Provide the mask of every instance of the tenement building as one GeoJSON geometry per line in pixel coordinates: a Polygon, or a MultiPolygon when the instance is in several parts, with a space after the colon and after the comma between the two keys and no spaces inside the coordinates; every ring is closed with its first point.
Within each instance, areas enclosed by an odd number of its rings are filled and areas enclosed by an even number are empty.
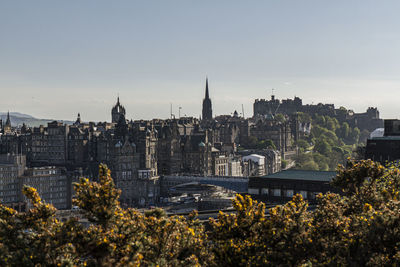
{"type": "Polygon", "coordinates": [[[24,173],[26,165],[26,160],[25,156],[18,155],[2,154],[0,157],[0,203],[13,207],[19,210],[23,210],[24,206],[21,199],[22,197],[21,191],[22,187],[19,177],[21,177],[24,173]]]}
{"type": "MultiPolygon", "coordinates": [[[[25,170],[24,174],[19,178],[21,184],[33,187],[37,190],[42,199],[46,202],[53,205],[58,209],[71,209],[71,182],[64,169],[60,168],[52,167],[36,167],[25,170]]],[[[24,197],[23,199],[26,204],[28,208],[31,208],[31,203],[24,197]]]]}
{"type": "Polygon", "coordinates": [[[18,155],[4,154],[0,156],[0,202],[17,209],[23,211],[32,206],[22,193],[22,189],[25,185],[35,187],[43,200],[48,203],[52,204],[58,209],[67,209],[71,208],[71,182],[64,169],[54,167],[26,168],[26,155],[18,155]]]}

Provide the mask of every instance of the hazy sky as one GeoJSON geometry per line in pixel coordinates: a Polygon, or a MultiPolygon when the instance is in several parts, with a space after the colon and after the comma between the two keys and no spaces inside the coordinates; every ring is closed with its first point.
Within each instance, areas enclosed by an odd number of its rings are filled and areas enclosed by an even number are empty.
{"type": "Polygon", "coordinates": [[[0,111],[18,111],[42,118],[74,119],[79,111],[84,121],[109,121],[111,108],[119,94],[129,119],[165,118],[169,116],[171,102],[177,115],[179,105],[183,114],[199,117],[204,94],[205,76],[209,77],[210,93],[213,103],[214,114],[228,114],[244,105],[246,117],[252,115],[254,98],[270,98],[272,87],[279,99],[300,96],[304,103],[332,103],[362,112],[369,106],[378,106],[383,118],[400,118],[400,15],[400,1],[320,1],[276,1],[167,0],[123,1],[79,1],[1,0],[0,5],[0,111]]]}

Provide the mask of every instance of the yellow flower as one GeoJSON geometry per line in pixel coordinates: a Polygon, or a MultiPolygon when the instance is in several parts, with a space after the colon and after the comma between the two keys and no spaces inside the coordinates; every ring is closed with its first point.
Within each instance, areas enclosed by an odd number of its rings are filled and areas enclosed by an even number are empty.
{"type": "Polygon", "coordinates": [[[194,237],[195,235],[194,229],[190,228],[188,228],[189,231],[194,237]]]}

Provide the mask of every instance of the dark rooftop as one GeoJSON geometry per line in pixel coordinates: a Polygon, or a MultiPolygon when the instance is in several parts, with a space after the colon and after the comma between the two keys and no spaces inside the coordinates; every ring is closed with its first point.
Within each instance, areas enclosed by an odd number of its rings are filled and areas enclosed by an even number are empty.
{"type": "Polygon", "coordinates": [[[385,136],[381,137],[375,137],[368,139],[371,140],[400,140],[400,136],[385,136]]]}
{"type": "Polygon", "coordinates": [[[322,181],[329,182],[336,176],[336,172],[334,171],[322,171],[302,170],[286,170],[272,174],[259,177],[261,178],[270,179],[282,179],[299,180],[318,181],[322,181]]]}

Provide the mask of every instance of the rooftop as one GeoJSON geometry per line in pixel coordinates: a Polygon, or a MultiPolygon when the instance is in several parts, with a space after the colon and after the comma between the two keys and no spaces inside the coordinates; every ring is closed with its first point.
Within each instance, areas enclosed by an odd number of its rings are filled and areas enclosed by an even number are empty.
{"type": "Polygon", "coordinates": [[[384,136],[380,137],[373,137],[368,140],[400,140],[400,136],[384,136]]]}
{"type": "Polygon", "coordinates": [[[336,172],[334,171],[322,171],[302,170],[286,170],[272,174],[259,177],[261,178],[272,179],[282,179],[299,180],[318,181],[322,181],[329,182],[336,176],[336,172]]]}

